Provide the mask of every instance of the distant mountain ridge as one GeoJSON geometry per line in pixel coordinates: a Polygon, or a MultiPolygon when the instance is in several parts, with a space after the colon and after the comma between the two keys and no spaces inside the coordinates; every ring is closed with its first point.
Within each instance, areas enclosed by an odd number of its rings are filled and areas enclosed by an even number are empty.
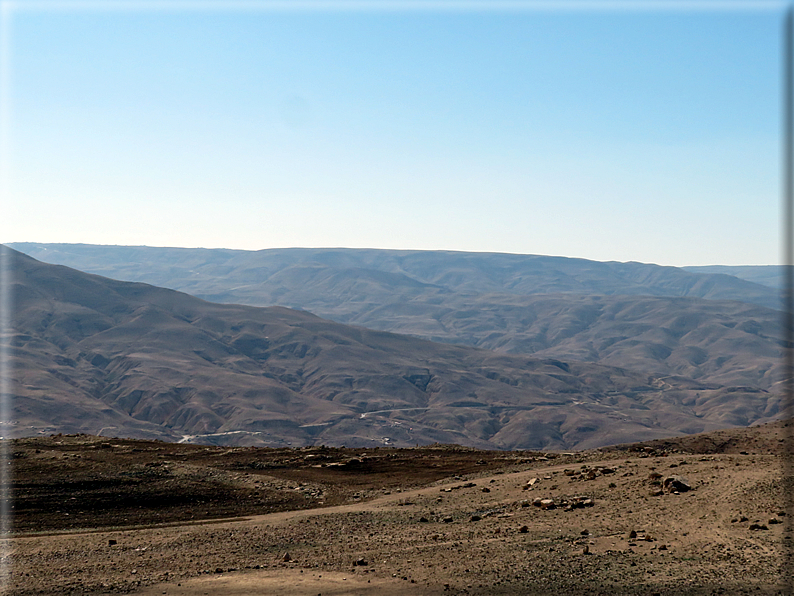
{"type": "Polygon", "coordinates": [[[460,294],[502,293],[524,295],[558,293],[617,295],[681,296],[746,302],[777,309],[780,305],[779,293],[773,288],[720,273],[696,273],[680,268],[632,262],[600,262],[583,259],[551,256],[441,251],[330,248],[326,249],[299,248],[250,251],[222,249],[169,248],[64,244],[14,243],[9,246],[45,262],[65,265],[84,271],[126,281],[140,281],[187,292],[206,299],[263,306],[280,303],[275,301],[309,283],[321,289],[355,291],[355,284],[366,280],[382,287],[408,293],[435,290],[441,293],[453,291],[460,294]]]}
{"type": "Polygon", "coordinates": [[[695,273],[704,273],[727,274],[748,281],[780,290],[784,287],[785,279],[786,266],[778,265],[752,266],[735,266],[713,265],[711,266],[689,266],[683,267],[684,270],[695,273]]]}
{"type": "Polygon", "coordinates": [[[278,249],[252,252],[217,249],[172,249],[78,245],[24,245],[27,250],[52,260],[119,279],[130,279],[174,288],[211,301],[262,306],[278,305],[305,310],[331,320],[443,342],[484,348],[506,353],[575,360],[629,368],[655,375],[679,375],[698,380],[771,389],[779,375],[779,353],[786,340],[780,312],[756,303],[778,303],[778,290],[723,275],[697,274],[670,267],[632,263],[602,263],[577,259],[500,254],[354,249],[278,249]]]}
{"type": "MultiPolygon", "coordinates": [[[[452,442],[488,448],[572,449],[695,432],[768,420],[777,416],[780,400],[776,393],[759,386],[736,385],[561,359],[529,357],[438,343],[326,321],[308,313],[277,307],[263,308],[209,303],[182,293],[145,284],[116,281],[39,261],[5,248],[11,267],[14,311],[12,335],[2,338],[12,346],[14,421],[4,434],[15,436],[45,432],[79,432],[237,444],[282,445],[287,444],[406,445],[435,442],[452,442]]],[[[753,328],[761,338],[764,328],[753,328]]]]}

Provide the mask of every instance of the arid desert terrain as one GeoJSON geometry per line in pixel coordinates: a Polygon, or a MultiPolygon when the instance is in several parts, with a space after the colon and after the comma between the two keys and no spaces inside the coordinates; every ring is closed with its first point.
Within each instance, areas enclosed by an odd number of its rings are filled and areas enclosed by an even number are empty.
{"type": "Polygon", "coordinates": [[[501,452],[440,445],[413,449],[312,447],[292,449],[204,446],[77,435],[14,439],[8,450],[14,466],[13,537],[4,543],[5,592],[10,595],[79,594],[203,595],[216,594],[308,595],[541,594],[784,594],[782,556],[790,538],[790,518],[782,478],[788,421],[767,425],[572,453],[524,451],[501,452]]]}

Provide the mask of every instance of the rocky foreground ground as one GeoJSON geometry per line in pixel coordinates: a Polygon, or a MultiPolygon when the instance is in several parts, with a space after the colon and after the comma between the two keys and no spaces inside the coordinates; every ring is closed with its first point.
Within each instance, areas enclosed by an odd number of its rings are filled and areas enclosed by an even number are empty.
{"type": "Polygon", "coordinates": [[[598,594],[787,594],[781,567],[790,542],[791,516],[784,494],[783,471],[787,422],[770,425],[577,453],[485,452],[454,447],[350,450],[317,447],[289,450],[208,447],[102,438],[79,435],[16,440],[7,448],[14,465],[13,503],[14,535],[3,542],[2,577],[7,595],[129,593],[147,595],[265,594],[269,595],[598,594]]]}

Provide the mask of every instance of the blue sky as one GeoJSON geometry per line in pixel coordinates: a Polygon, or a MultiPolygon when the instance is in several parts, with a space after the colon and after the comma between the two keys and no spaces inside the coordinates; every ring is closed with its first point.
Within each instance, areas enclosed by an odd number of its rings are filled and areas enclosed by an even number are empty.
{"type": "Polygon", "coordinates": [[[781,256],[781,41],[783,4],[674,9],[649,2],[605,9],[603,4],[553,11],[529,4],[496,10],[410,8],[350,10],[331,3],[328,9],[284,10],[256,2],[230,9],[175,2],[108,10],[109,5],[7,4],[4,47],[4,213],[0,241],[71,242],[254,249],[293,246],[333,246],[514,252],[681,265],[778,263],[781,256]]]}

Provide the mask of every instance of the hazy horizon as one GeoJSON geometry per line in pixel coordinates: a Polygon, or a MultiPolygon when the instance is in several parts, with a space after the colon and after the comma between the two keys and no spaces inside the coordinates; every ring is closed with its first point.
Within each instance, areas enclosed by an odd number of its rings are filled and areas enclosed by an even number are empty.
{"type": "Polygon", "coordinates": [[[701,267],[783,267],[783,264],[745,264],[735,265],[720,263],[708,263],[677,265],[667,265],[633,259],[623,260],[601,260],[580,256],[533,253],[522,253],[502,251],[472,251],[449,249],[382,248],[374,247],[326,246],[291,246],[256,248],[248,249],[219,246],[162,246],[139,244],[110,244],[79,242],[47,242],[25,241],[13,241],[0,243],[9,246],[24,244],[39,245],[51,244],[58,245],[123,247],[130,248],[218,250],[252,252],[256,252],[272,250],[375,250],[409,252],[428,252],[432,251],[489,254],[502,254],[524,256],[539,256],[556,258],[577,259],[604,262],[637,263],[684,268],[701,267]]]}

